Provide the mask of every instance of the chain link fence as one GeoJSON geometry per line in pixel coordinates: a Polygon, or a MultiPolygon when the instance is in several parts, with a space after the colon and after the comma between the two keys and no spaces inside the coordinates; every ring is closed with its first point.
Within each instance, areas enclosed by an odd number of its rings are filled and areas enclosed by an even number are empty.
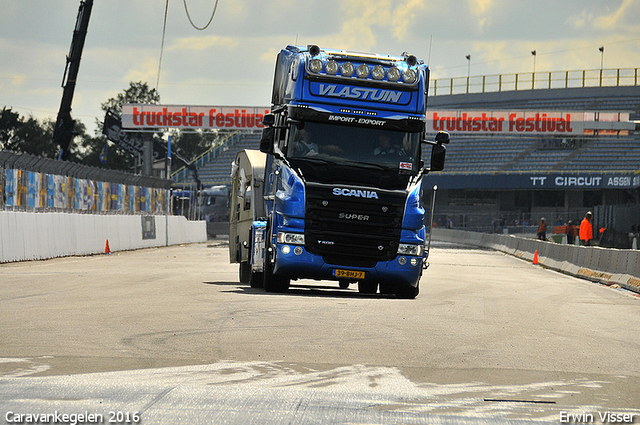
{"type": "MultiPolygon", "coordinates": [[[[564,243],[566,226],[570,220],[576,228],[576,232],[585,216],[587,208],[568,210],[542,210],[534,212],[514,212],[510,211],[480,212],[457,211],[453,210],[446,212],[435,212],[432,225],[438,228],[447,228],[493,234],[512,234],[535,238],[537,234],[540,221],[544,218],[547,224],[546,239],[559,243],[564,243]]],[[[627,249],[633,248],[633,240],[640,238],[640,204],[622,205],[599,206],[593,207],[593,244],[612,248],[627,249]],[[616,230],[629,227],[628,231],[616,230]]]]}

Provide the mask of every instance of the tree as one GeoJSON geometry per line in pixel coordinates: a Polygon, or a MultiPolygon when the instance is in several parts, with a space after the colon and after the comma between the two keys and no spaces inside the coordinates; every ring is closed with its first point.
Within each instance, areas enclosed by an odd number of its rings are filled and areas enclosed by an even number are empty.
{"type": "Polygon", "coordinates": [[[4,107],[0,114],[0,149],[4,149],[31,154],[37,156],[41,156],[55,159],[58,153],[58,148],[52,143],[53,127],[53,123],[50,119],[40,123],[35,117],[23,118],[18,113],[4,107]]]}
{"type": "Polygon", "coordinates": [[[140,82],[130,82],[130,86],[121,93],[118,94],[115,98],[111,98],[105,102],[101,104],[101,108],[106,114],[106,111],[111,110],[121,116],[122,114],[122,106],[125,104],[157,104],[160,100],[160,96],[156,89],[151,89],[146,82],[138,81],[140,82]]]}
{"type": "Polygon", "coordinates": [[[59,147],[52,143],[54,122],[51,120],[46,120],[41,124],[36,118],[30,117],[23,121],[21,126],[17,133],[18,137],[21,141],[20,145],[18,149],[23,152],[38,156],[50,158],[57,158],[59,151],[59,147]]]}
{"type": "MultiPolygon", "coordinates": [[[[122,170],[127,171],[131,171],[135,165],[135,157],[111,143],[107,143],[106,137],[102,134],[103,122],[100,118],[96,118],[97,129],[94,137],[88,137],[85,139],[86,153],[82,162],[87,165],[122,170]],[[105,148],[105,143],[107,146],[106,163],[102,163],[100,156],[105,148]]],[[[140,82],[130,82],[129,87],[101,104],[101,108],[105,113],[110,110],[121,116],[122,114],[122,106],[127,103],[148,104],[157,104],[160,100],[160,96],[156,89],[151,89],[146,82],[138,81],[140,82]]]]}
{"type": "Polygon", "coordinates": [[[20,126],[20,117],[17,112],[13,112],[11,108],[7,109],[5,106],[0,113],[0,149],[14,150],[14,146],[17,144],[16,133],[17,130],[20,126]]]}

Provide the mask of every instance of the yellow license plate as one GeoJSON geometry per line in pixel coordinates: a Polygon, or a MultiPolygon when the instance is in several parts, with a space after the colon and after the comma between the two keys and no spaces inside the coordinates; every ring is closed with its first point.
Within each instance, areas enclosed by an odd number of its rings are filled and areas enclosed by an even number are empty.
{"type": "Polygon", "coordinates": [[[340,269],[335,269],[334,272],[334,276],[339,278],[360,279],[364,279],[365,277],[365,272],[363,271],[344,270],[340,269]]]}

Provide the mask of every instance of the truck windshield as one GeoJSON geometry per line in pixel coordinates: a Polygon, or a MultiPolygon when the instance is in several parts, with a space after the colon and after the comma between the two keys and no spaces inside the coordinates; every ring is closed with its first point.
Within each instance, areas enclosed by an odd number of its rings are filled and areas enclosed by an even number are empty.
{"type": "Polygon", "coordinates": [[[418,170],[420,139],[420,133],[413,133],[309,122],[305,122],[303,128],[292,126],[289,136],[286,156],[290,159],[299,159],[308,158],[308,162],[323,162],[354,167],[370,168],[402,174],[415,174],[418,170]]]}

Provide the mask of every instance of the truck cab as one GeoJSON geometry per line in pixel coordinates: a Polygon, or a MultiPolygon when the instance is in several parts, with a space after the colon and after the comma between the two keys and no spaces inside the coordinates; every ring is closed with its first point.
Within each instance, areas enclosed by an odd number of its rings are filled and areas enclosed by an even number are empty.
{"type": "Polygon", "coordinates": [[[334,280],[343,288],[357,282],[359,292],[393,294],[402,298],[415,298],[419,291],[419,281],[426,264],[424,210],[422,203],[424,177],[428,172],[443,169],[447,133],[438,134],[434,142],[430,167],[425,167],[421,156],[425,135],[425,117],[428,81],[428,67],[412,55],[393,56],[306,47],[287,46],[277,57],[271,115],[266,116],[260,150],[266,155],[264,167],[264,217],[253,224],[254,229],[264,229],[264,234],[252,236],[252,246],[263,244],[263,259],[249,258],[248,262],[261,264],[253,273],[261,273],[262,283],[266,291],[285,291],[293,279],[334,280]]]}

